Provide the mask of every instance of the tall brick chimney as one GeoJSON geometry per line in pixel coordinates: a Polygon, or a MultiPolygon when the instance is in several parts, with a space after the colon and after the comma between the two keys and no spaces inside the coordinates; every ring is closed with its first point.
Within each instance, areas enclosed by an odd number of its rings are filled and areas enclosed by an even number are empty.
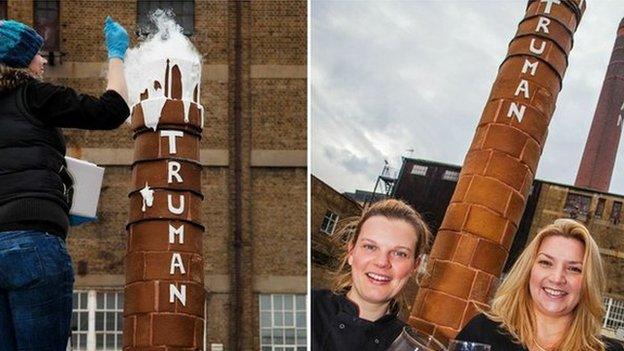
{"type": "Polygon", "coordinates": [[[575,186],[587,188],[599,191],[607,192],[609,188],[622,129],[622,110],[624,99],[624,18],[619,25],[615,42],[600,95],[575,182],[575,186]]]}
{"type": "Polygon", "coordinates": [[[585,0],[529,0],[524,19],[520,23],[516,34],[509,46],[508,53],[500,68],[460,174],[456,188],[434,243],[430,256],[429,275],[424,281],[413,304],[409,323],[417,329],[442,339],[453,338],[476,313],[478,308],[487,309],[488,296],[507,259],[508,253],[523,213],[546,137],[549,123],[553,114],[573,43],[572,37],[585,9],[585,0]]]}

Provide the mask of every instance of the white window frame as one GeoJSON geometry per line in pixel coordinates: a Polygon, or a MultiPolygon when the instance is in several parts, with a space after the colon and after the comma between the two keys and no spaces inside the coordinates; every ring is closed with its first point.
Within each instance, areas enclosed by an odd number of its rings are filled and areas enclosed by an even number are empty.
{"type": "Polygon", "coordinates": [[[603,329],[607,329],[613,332],[617,335],[620,330],[624,330],[624,300],[620,300],[606,295],[603,299],[605,306],[606,311],[605,316],[603,323],[603,329]]]}
{"type": "Polygon", "coordinates": [[[428,170],[428,166],[414,164],[411,171],[411,174],[423,176],[426,176],[428,170]]]}
{"type": "Polygon", "coordinates": [[[307,316],[306,315],[307,296],[304,294],[259,294],[258,298],[259,310],[259,329],[260,351],[302,351],[307,350],[307,337],[308,329],[306,325],[307,316]],[[270,331],[271,337],[271,344],[264,343],[263,334],[263,330],[270,331]],[[286,343],[286,331],[292,331],[293,335],[293,343],[286,343]],[[283,332],[281,337],[282,343],[277,344],[273,343],[277,333],[283,332]],[[270,320],[270,325],[265,325],[263,316],[268,316],[270,320]],[[290,308],[287,307],[287,298],[292,303],[290,308]],[[289,324],[286,320],[287,316],[291,319],[289,324]],[[270,306],[266,306],[267,298],[270,306]],[[299,324],[297,322],[299,317],[299,324]]]}
{"type": "MultiPolygon", "coordinates": [[[[71,350],[80,351],[121,351],[123,348],[123,326],[117,326],[117,313],[121,314],[123,319],[123,290],[117,289],[96,290],[92,289],[88,290],[82,289],[78,290],[74,290],[74,294],[81,295],[87,293],[87,309],[81,308],[81,296],[76,304],[77,308],[72,310],[72,316],[74,312],[88,312],[88,321],[86,335],[86,348],[81,348],[77,345],[71,344],[71,350]],[[111,313],[114,319],[115,330],[106,330],[106,320],[103,320],[104,329],[100,330],[96,330],[96,313],[106,313],[107,319],[111,313]],[[96,342],[98,335],[105,335],[108,337],[112,335],[116,340],[119,339],[118,348],[96,348],[96,342]],[[114,294],[115,306],[108,306],[107,294],[114,294]],[[97,300],[98,294],[105,294],[102,298],[103,300],[102,305],[98,307],[97,300]]],[[[80,334],[83,338],[85,335],[84,330],[72,331],[72,341],[79,338],[74,339],[75,335],[80,334]]]]}
{"type": "Polygon", "coordinates": [[[333,234],[334,231],[339,218],[338,214],[328,209],[325,214],[323,221],[320,228],[321,232],[325,233],[329,235],[333,234]],[[327,225],[323,224],[327,223],[327,225]],[[328,216],[329,213],[329,218],[328,216]]]}
{"type": "Polygon", "coordinates": [[[459,174],[461,174],[457,171],[451,170],[445,170],[442,176],[443,181],[444,180],[456,182],[459,178],[459,174]]]}

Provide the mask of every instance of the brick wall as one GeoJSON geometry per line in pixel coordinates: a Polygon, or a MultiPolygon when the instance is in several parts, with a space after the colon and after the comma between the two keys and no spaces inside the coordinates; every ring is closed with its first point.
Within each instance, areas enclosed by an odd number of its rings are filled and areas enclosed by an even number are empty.
{"type": "Polygon", "coordinates": [[[589,216],[579,216],[574,218],[586,226],[602,251],[602,255],[607,279],[607,293],[624,296],[624,222],[614,223],[610,218],[614,201],[624,202],[624,196],[607,193],[601,193],[590,190],[557,184],[543,183],[537,207],[530,231],[529,240],[533,238],[540,229],[560,218],[569,218],[570,214],[564,210],[567,197],[570,192],[591,197],[591,203],[589,209],[589,216]],[[605,206],[601,218],[595,215],[596,207],[600,198],[605,199],[605,206]]]}
{"type": "MultiPolygon", "coordinates": [[[[202,89],[201,102],[205,109],[205,122],[201,147],[203,151],[223,155],[218,161],[203,161],[202,192],[205,197],[202,207],[203,224],[206,228],[203,240],[207,314],[206,337],[208,343],[223,343],[229,350],[231,340],[239,340],[244,349],[259,349],[258,293],[305,293],[306,259],[306,122],[307,5],[305,1],[268,1],[243,3],[243,71],[242,100],[244,122],[243,139],[243,245],[243,291],[244,329],[235,331],[231,326],[233,300],[232,271],[234,255],[232,201],[233,108],[234,102],[233,80],[235,48],[233,39],[236,27],[233,2],[197,0],[195,4],[195,32],[190,38],[203,56],[202,89]],[[295,152],[295,163],[274,157],[260,165],[251,164],[251,154],[257,151],[295,152]],[[261,283],[267,279],[275,283],[268,288],[261,283]]],[[[77,277],[77,287],[104,285],[111,281],[123,286],[124,262],[126,239],[125,225],[128,219],[131,155],[134,144],[129,126],[111,132],[65,130],[69,154],[76,156],[87,154],[106,167],[97,222],[71,229],[68,241],[74,264],[86,263],[87,275],[77,277]],[[113,148],[113,158],[106,151],[113,148]]],[[[46,81],[69,86],[82,92],[97,95],[105,89],[106,50],[103,43],[102,24],[108,14],[123,24],[131,35],[131,43],[135,45],[136,0],[97,1],[93,0],[60,1],[60,23],[61,51],[65,53],[62,64],[48,68],[46,81]]],[[[33,20],[33,2],[28,0],[9,0],[8,16],[32,24],[33,20]]]]}
{"type": "Polygon", "coordinates": [[[7,12],[8,18],[17,20],[25,23],[33,27],[33,0],[8,0],[7,7],[7,12]]]}

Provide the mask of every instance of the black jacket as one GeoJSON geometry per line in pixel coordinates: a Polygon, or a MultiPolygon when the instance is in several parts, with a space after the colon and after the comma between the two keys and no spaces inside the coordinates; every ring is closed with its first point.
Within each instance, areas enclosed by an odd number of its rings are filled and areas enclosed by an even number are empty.
{"type": "MultiPolygon", "coordinates": [[[[492,346],[491,351],[528,351],[523,345],[514,342],[512,337],[502,329],[498,323],[491,320],[484,314],[479,314],[473,317],[457,336],[456,339],[460,340],[484,343],[492,346]]],[[[624,349],[621,344],[615,341],[605,338],[606,351],[624,351],[624,349]]]]}
{"type": "Polygon", "coordinates": [[[373,322],[359,318],[358,306],[343,295],[337,295],[327,290],[312,290],[312,304],[311,308],[312,328],[312,351],[377,351],[386,350],[398,335],[406,324],[397,318],[398,309],[393,310],[392,312],[373,322]]]}
{"type": "Polygon", "coordinates": [[[34,80],[28,80],[13,88],[0,91],[0,231],[31,229],[43,231],[65,237],[68,227],[68,213],[71,205],[72,189],[72,181],[67,172],[64,158],[66,149],[64,138],[58,127],[90,129],[112,129],[118,127],[129,116],[129,109],[122,97],[114,91],[107,91],[99,98],[78,94],[72,89],[34,80]]]}

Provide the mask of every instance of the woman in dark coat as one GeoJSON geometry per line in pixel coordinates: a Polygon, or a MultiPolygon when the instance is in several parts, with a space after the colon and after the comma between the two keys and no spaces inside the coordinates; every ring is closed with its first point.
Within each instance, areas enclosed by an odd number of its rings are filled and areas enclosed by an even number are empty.
{"type": "Polygon", "coordinates": [[[70,323],[72,307],[73,269],[65,244],[69,222],[68,215],[72,199],[72,180],[65,163],[65,142],[59,128],[71,128],[109,130],[119,127],[128,116],[127,91],[123,70],[123,60],[129,41],[125,29],[108,17],[105,22],[104,31],[108,55],[107,89],[101,96],[96,97],[80,94],[70,88],[43,82],[42,77],[47,61],[38,53],[44,43],[42,37],[30,27],[20,22],[9,20],[0,20],[0,350],[65,350],[70,333],[70,323]]]}

